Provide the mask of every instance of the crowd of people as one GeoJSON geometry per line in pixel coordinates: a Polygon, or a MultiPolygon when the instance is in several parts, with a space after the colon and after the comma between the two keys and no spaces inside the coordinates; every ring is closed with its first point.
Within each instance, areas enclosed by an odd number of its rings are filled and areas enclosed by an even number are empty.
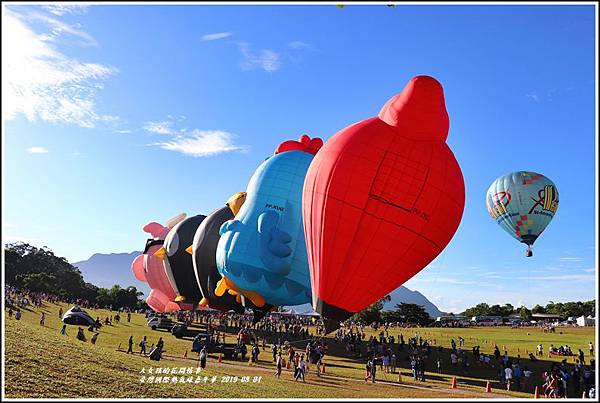
{"type": "MultiPolygon", "coordinates": [[[[444,368],[450,368],[452,372],[468,374],[472,366],[497,370],[499,383],[507,389],[531,392],[539,384],[543,394],[549,397],[564,397],[581,396],[582,391],[589,396],[595,395],[594,374],[594,354],[593,343],[589,342],[589,364],[582,349],[574,350],[571,345],[549,346],[548,354],[575,358],[574,364],[568,363],[566,359],[559,363],[553,362],[551,368],[536,375],[531,368],[531,363],[544,359],[544,346],[540,343],[524,362],[519,354],[515,357],[509,356],[507,350],[502,354],[498,346],[494,345],[493,353],[488,355],[481,353],[479,345],[473,345],[470,354],[465,346],[465,338],[459,336],[450,340],[449,349],[444,349],[435,338],[426,339],[416,332],[410,337],[404,335],[410,327],[397,323],[374,323],[368,326],[363,323],[346,322],[334,334],[336,348],[341,348],[349,358],[358,359],[365,363],[365,381],[376,382],[378,369],[386,379],[386,374],[398,374],[401,367],[410,367],[414,382],[426,382],[426,371],[442,373],[444,368]],[[367,326],[376,333],[368,335],[367,326]],[[449,366],[441,365],[447,359],[449,366]]],[[[324,373],[324,358],[329,350],[315,317],[274,313],[254,323],[253,316],[213,311],[197,311],[192,312],[180,312],[173,314],[179,323],[204,323],[212,334],[222,338],[225,344],[225,334],[232,333],[237,334],[235,357],[245,361],[248,354],[250,364],[259,362],[260,352],[266,350],[269,343],[275,377],[280,378],[284,368],[291,369],[295,381],[305,381],[311,367],[317,377],[324,373]]],[[[44,301],[55,303],[65,301],[58,296],[44,293],[38,293],[6,286],[6,301],[8,316],[20,320],[22,314],[21,310],[41,307],[44,301]]],[[[156,344],[149,345],[147,335],[137,342],[132,335],[127,342],[127,353],[159,359],[164,351],[164,341],[161,336],[156,344]],[[136,344],[139,350],[134,352],[136,344]]],[[[99,316],[88,329],[91,333],[90,341],[94,345],[99,337],[99,326],[118,324],[126,314],[127,322],[131,321],[131,311],[121,309],[101,320],[99,316]]],[[[198,354],[198,366],[206,368],[209,350],[205,346],[198,354]]],[[[75,338],[85,343],[88,339],[83,327],[78,327],[75,338]]],[[[45,326],[47,312],[40,312],[39,325],[45,326]]],[[[60,329],[60,335],[67,335],[67,324],[60,329]]],[[[63,311],[59,306],[58,317],[62,319],[63,311]]],[[[82,307],[90,306],[81,302],[82,307]]]]}

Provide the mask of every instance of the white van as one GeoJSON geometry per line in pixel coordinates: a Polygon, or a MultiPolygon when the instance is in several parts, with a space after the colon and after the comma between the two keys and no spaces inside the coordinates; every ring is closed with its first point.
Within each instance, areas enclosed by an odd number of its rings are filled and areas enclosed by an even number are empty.
{"type": "Polygon", "coordinates": [[[155,316],[149,319],[147,324],[152,330],[161,329],[171,330],[171,328],[176,324],[172,320],[166,317],[159,316],[155,316]]]}

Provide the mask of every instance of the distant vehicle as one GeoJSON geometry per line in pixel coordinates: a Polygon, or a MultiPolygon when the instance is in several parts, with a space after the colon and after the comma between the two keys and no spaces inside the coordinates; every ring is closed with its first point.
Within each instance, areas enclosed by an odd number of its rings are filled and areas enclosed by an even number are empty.
{"type": "Polygon", "coordinates": [[[500,316],[474,316],[471,320],[472,323],[477,325],[478,326],[498,326],[503,324],[503,318],[500,316]]]}
{"type": "Polygon", "coordinates": [[[208,354],[215,353],[221,353],[226,358],[231,358],[238,355],[237,344],[218,342],[213,336],[208,333],[198,333],[195,337],[192,343],[192,352],[200,353],[203,347],[206,346],[206,350],[208,354]]]}
{"type": "Polygon", "coordinates": [[[206,326],[195,326],[191,325],[189,326],[183,323],[177,323],[171,328],[171,332],[176,338],[193,337],[197,336],[200,333],[204,333],[208,330],[206,326]]]}
{"type": "Polygon", "coordinates": [[[159,317],[153,317],[149,320],[147,325],[153,330],[162,329],[171,330],[175,324],[172,320],[166,317],[162,317],[158,316],[159,317]]]}
{"type": "Polygon", "coordinates": [[[467,318],[468,317],[456,315],[454,316],[449,315],[450,316],[443,316],[437,317],[435,323],[434,321],[434,326],[449,327],[461,327],[470,325],[470,323],[467,318]]]}

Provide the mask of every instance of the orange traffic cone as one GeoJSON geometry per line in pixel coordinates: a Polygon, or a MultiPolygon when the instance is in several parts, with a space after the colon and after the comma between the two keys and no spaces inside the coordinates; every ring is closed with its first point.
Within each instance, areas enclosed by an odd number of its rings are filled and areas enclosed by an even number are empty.
{"type": "Polygon", "coordinates": [[[535,388],[534,394],[534,398],[536,399],[539,398],[539,390],[537,385],[535,388]]]}
{"type": "Polygon", "coordinates": [[[451,387],[452,389],[456,389],[457,388],[457,384],[456,377],[454,377],[452,378],[451,387]]]}
{"type": "Polygon", "coordinates": [[[487,381],[486,388],[486,393],[490,393],[492,392],[491,388],[491,384],[490,381],[487,381]]]}
{"type": "Polygon", "coordinates": [[[221,363],[222,361],[222,355],[220,352],[218,358],[218,363],[221,363]]]}

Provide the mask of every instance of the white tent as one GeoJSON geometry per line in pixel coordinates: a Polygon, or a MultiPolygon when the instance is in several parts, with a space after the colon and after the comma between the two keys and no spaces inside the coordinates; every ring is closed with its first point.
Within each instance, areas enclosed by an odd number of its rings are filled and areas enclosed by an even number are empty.
{"type": "Polygon", "coordinates": [[[595,320],[590,314],[587,318],[583,315],[577,318],[577,325],[580,326],[594,326],[595,324],[595,320]]]}

